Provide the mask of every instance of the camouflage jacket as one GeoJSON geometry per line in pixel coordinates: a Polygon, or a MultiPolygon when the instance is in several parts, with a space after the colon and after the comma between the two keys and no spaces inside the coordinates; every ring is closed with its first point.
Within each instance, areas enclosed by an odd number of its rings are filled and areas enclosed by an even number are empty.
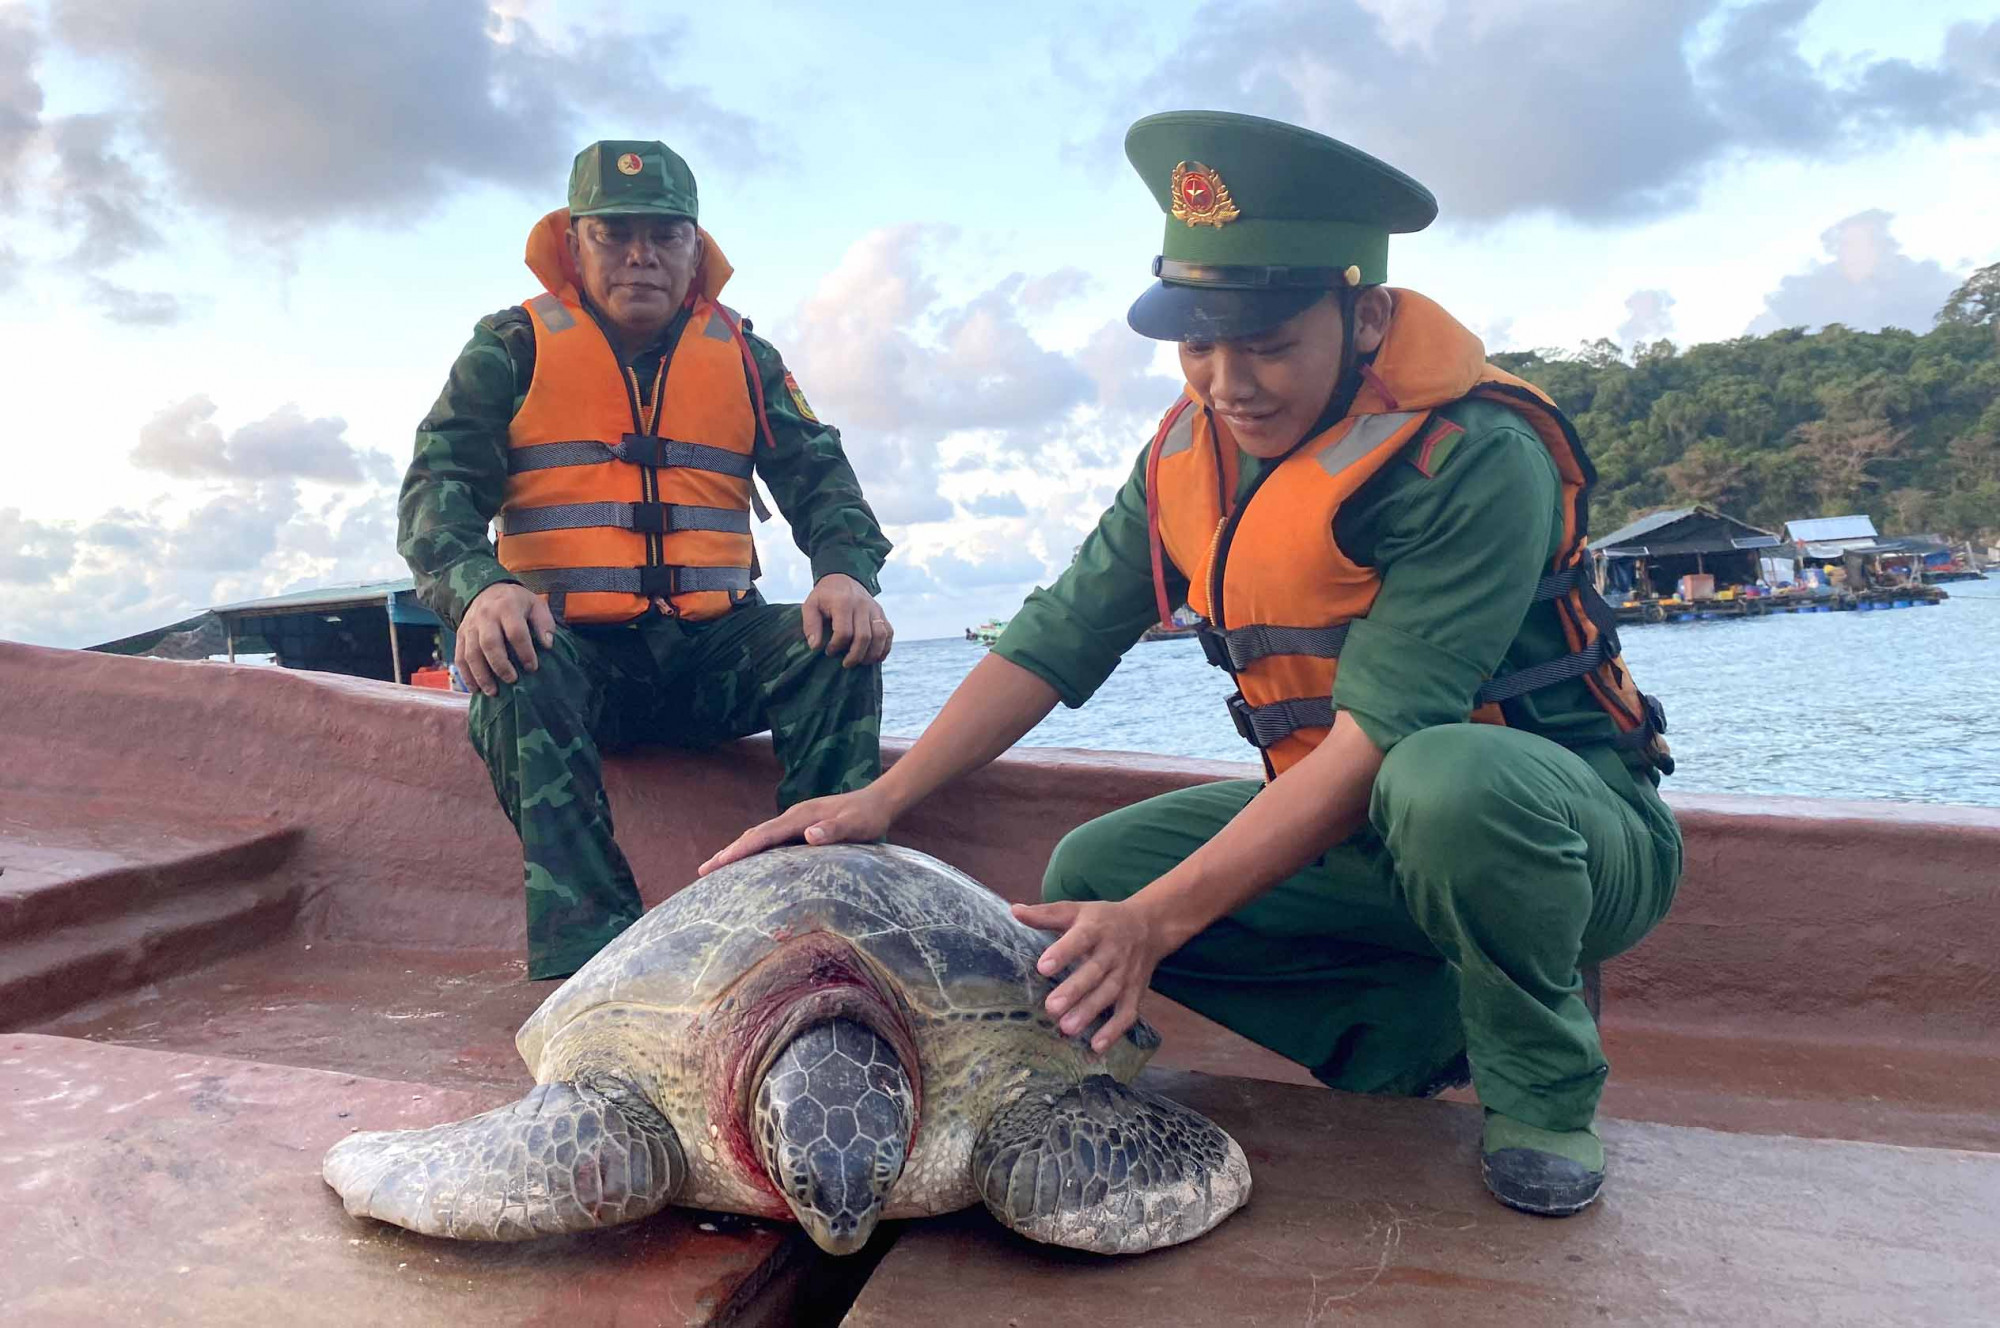
{"type": "MultiPolygon", "coordinates": [[[[453,628],[478,593],[497,582],[517,580],[497,560],[488,527],[501,507],[508,477],[509,426],[533,381],[535,333],[524,310],[518,306],[481,319],[455,363],[438,400],[417,430],[413,460],[403,482],[399,502],[398,549],[413,571],[420,600],[453,628]]],[[[758,445],[755,470],[793,531],[795,542],[810,560],[813,579],[844,572],[876,594],[878,575],[890,549],[842,448],[838,431],[815,420],[774,347],[748,330],[745,334],[762,376],[772,446],[758,445]]],[[[662,355],[670,354],[687,319],[683,312],[655,343],[627,361],[642,381],[651,381],[662,355]]]]}

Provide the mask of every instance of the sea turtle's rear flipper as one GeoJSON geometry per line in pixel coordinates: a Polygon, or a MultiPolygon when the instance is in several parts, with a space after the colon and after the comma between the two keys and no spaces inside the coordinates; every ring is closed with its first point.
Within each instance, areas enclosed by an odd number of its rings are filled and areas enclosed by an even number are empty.
{"type": "Polygon", "coordinates": [[[686,1162],[672,1124],[635,1090],[618,1079],[598,1077],[584,1081],[544,1083],[519,1101],[460,1122],[422,1130],[361,1133],[346,1138],[329,1150],[323,1165],[323,1179],[341,1195],[348,1213],[388,1222],[429,1235],[476,1240],[510,1241],[612,1225],[649,1215],[668,1203],[686,1176],[686,1162]]]}
{"type": "Polygon", "coordinates": [[[1105,1253],[1134,1253],[1178,1243],[1202,1235],[1248,1200],[1252,1182],[1243,1151],[1229,1135],[1197,1112],[1148,1091],[1127,1087],[1102,1074],[1073,1085],[1040,1081],[990,1120],[973,1151],[973,1176],[988,1208],[1004,1225],[1045,1243],[1105,1253]]]}

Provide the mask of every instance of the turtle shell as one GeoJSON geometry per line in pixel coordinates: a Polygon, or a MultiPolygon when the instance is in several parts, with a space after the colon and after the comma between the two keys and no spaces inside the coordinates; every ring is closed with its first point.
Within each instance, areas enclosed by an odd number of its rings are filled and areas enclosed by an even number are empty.
{"type": "Polygon", "coordinates": [[[545,1039],[587,1010],[610,1003],[629,1003],[692,1014],[708,1007],[745,973],[785,942],[813,932],[832,933],[850,942],[898,992],[911,1011],[941,1015],[987,1014],[997,1018],[1037,1009],[1053,984],[1035,971],[1035,962],[1052,937],[1015,921],[1005,901],[953,868],[925,854],[899,846],[873,844],[775,848],[720,869],[668,898],[613,941],[551,996],[521,1030],[519,1045],[531,1064],[545,1039]]]}

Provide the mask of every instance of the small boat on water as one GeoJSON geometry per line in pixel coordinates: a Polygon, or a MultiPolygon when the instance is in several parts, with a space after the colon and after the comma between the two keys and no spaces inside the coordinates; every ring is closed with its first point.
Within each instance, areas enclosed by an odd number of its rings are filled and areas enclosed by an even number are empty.
{"type": "MultiPolygon", "coordinates": [[[[1155,994],[1144,1011],[1165,1040],[1145,1081],[1229,1129],[1253,1161],[1251,1204],[1199,1241],[1127,1262],[1080,1260],[1021,1241],[980,1211],[885,1230],[878,1258],[831,1263],[790,1225],[672,1210],[617,1230],[497,1246],[433,1240],[349,1217],[319,1176],[320,1157],[351,1130],[427,1127],[517,1100],[528,1084],[513,1035],[552,987],[523,980],[520,848],[468,743],[464,695],[320,673],[0,646],[0,1195],[0,1319],[27,1324],[404,1325],[481,1322],[902,1325],[1136,1322],[1300,1322],[1353,1314],[1381,1323],[1990,1323],[2000,1226],[2000,877],[2000,810],[1673,794],[1689,848],[1679,904],[1639,948],[1602,966],[1602,1033],[1612,1069],[1599,1121],[1613,1163],[1605,1199],[1560,1223],[1499,1209],[1477,1179],[1480,1106],[1464,1089],[1434,1102],[1328,1093],[1306,1071],[1155,994]]],[[[1015,901],[1034,900],[1054,845],[1083,820],[1178,787],[1252,772],[1239,764],[1024,747],[915,808],[893,834],[1015,901]]],[[[693,881],[698,863],[768,811],[778,766],[766,739],[709,752],[627,751],[606,758],[606,788],[647,905],[693,881]]]]}
{"type": "Polygon", "coordinates": [[[1200,616],[1185,605],[1174,611],[1169,622],[1155,624],[1147,628],[1140,640],[1146,642],[1189,638],[1195,636],[1201,623],[1200,616]]]}
{"type": "Polygon", "coordinates": [[[1005,629],[1009,620],[990,619],[975,627],[965,629],[965,639],[990,647],[994,644],[1005,629]]]}

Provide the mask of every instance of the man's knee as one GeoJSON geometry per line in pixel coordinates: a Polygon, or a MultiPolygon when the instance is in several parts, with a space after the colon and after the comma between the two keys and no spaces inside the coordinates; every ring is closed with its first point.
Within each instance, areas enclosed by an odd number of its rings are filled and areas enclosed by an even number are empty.
{"type": "Polygon", "coordinates": [[[511,729],[518,712],[529,712],[539,720],[557,713],[574,719],[567,727],[583,726],[593,684],[564,628],[558,627],[556,644],[538,651],[536,669],[517,668],[514,682],[496,680],[497,694],[490,696],[476,689],[471,695],[468,711],[468,726],[474,745],[482,751],[500,733],[511,729]]]}
{"type": "Polygon", "coordinates": [[[1582,893],[1567,898],[1560,872],[1547,871],[1549,854],[1560,854],[1562,825],[1552,823],[1553,810],[1542,804],[1524,767],[1524,746],[1541,740],[1496,726],[1466,723],[1425,729],[1399,743],[1385,758],[1371,798],[1371,819],[1389,852],[1408,902],[1421,915],[1450,897],[1456,910],[1475,914],[1569,910],[1589,910],[1588,879],[1580,876],[1570,883],[1582,893]]]}
{"type": "Polygon", "coordinates": [[[1463,819],[1467,812],[1502,796],[1505,730],[1489,725],[1466,723],[1431,727],[1406,737],[1386,755],[1376,778],[1371,803],[1371,816],[1386,839],[1392,827],[1407,827],[1406,831],[1432,831],[1463,819]]]}
{"type": "Polygon", "coordinates": [[[1045,902],[1071,901],[1086,902],[1122,897],[1109,885],[1116,877],[1105,869],[1107,864],[1116,860],[1119,835],[1113,816],[1098,818],[1075,828],[1063,837],[1051,855],[1044,877],[1042,894],[1045,902]]]}
{"type": "Polygon", "coordinates": [[[1372,793],[1370,818],[1403,876],[1449,865],[1451,879],[1467,878],[1464,867],[1499,849],[1499,841],[1520,832],[1520,791],[1510,765],[1512,734],[1495,726],[1468,723],[1433,727],[1404,738],[1385,758],[1372,793]]]}

